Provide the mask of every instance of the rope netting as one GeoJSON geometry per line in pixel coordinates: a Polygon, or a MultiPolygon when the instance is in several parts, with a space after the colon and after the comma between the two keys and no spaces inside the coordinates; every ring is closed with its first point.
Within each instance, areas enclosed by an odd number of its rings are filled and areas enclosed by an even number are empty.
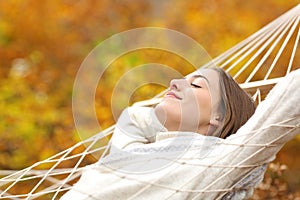
{"type": "MultiPolygon", "coordinates": [[[[299,24],[300,14],[300,4],[261,29],[246,39],[214,59],[202,67],[207,68],[213,66],[218,66],[224,69],[234,77],[246,91],[250,93],[257,102],[262,101],[272,87],[288,74],[292,71],[300,67],[300,53],[299,48],[300,28],[299,24]]],[[[109,144],[109,139],[114,130],[113,126],[83,141],[79,142],[73,146],[45,160],[36,163],[22,170],[15,171],[11,170],[0,170],[0,199],[54,199],[58,198],[72,187],[78,180],[81,175],[83,167],[95,161],[94,156],[96,153],[101,158],[105,155],[108,150],[109,144]]],[[[226,176],[226,172],[218,177],[205,188],[201,190],[185,189],[185,185],[181,185],[175,188],[167,187],[171,190],[178,191],[184,190],[185,192],[196,193],[193,197],[195,199],[202,193],[216,192],[216,189],[210,189],[212,185],[216,184],[226,176]]],[[[240,168],[252,168],[256,166],[245,165],[242,161],[237,165],[232,166],[215,163],[211,163],[211,166],[201,166],[204,167],[230,168],[232,170],[236,170],[240,168]]],[[[162,95],[158,95],[152,99],[135,103],[136,106],[144,105],[148,106],[156,104],[162,95]]],[[[271,145],[282,138],[279,137],[267,144],[257,144],[256,146],[262,148],[244,160],[249,159],[264,150],[267,145],[271,145]]],[[[281,123],[275,124],[263,128],[271,129],[275,127],[287,127],[289,123],[292,119],[287,119],[281,123]]],[[[221,189],[218,189],[222,192],[227,192],[233,190],[233,186],[221,189]]],[[[166,187],[167,186],[152,182],[148,186],[166,187]]],[[[290,125],[289,129],[283,136],[297,127],[290,125]]],[[[227,155],[222,155],[221,159],[226,159],[227,155]]],[[[140,189],[140,193],[148,187],[144,187],[140,189]]],[[[173,162],[184,162],[181,160],[177,160],[173,162]]],[[[111,173],[118,174],[112,170],[111,173]]],[[[255,138],[255,133],[251,136],[255,138]]],[[[198,163],[195,167],[199,167],[198,163]]]]}

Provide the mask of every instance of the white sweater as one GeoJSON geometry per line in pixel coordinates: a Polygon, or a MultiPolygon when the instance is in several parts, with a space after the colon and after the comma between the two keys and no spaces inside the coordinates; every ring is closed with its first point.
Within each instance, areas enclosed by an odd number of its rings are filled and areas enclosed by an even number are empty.
{"type": "Polygon", "coordinates": [[[300,90],[300,70],[293,72],[273,89],[264,102],[259,105],[253,117],[235,134],[225,139],[206,136],[190,132],[167,132],[157,119],[152,108],[134,107],[125,110],[120,117],[111,141],[111,149],[110,154],[98,162],[85,168],[81,178],[67,194],[63,196],[62,200],[71,199],[107,199],[111,200],[128,199],[179,199],[248,199],[252,194],[253,187],[261,181],[267,164],[274,159],[276,154],[284,144],[300,132],[300,90]]]}

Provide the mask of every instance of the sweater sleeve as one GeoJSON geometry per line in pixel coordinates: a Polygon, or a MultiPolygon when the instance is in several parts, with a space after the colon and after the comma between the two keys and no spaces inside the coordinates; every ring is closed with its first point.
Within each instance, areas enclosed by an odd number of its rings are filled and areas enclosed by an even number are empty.
{"type": "Polygon", "coordinates": [[[235,143],[235,141],[239,141],[240,151],[236,158],[238,158],[248,164],[259,163],[264,162],[275,156],[275,155],[281,148],[284,144],[293,138],[299,133],[300,117],[300,104],[299,106],[300,98],[300,70],[296,70],[290,74],[273,88],[267,97],[265,101],[260,104],[254,114],[244,126],[240,128],[236,134],[228,137],[227,143],[235,143]]]}
{"type": "Polygon", "coordinates": [[[244,126],[239,129],[237,133],[223,140],[218,147],[218,152],[222,152],[222,157],[213,164],[228,166],[228,168],[224,168],[213,175],[217,178],[206,186],[206,189],[232,188],[231,189],[236,191],[234,184],[247,175],[253,168],[270,162],[274,159],[276,154],[283,146],[287,142],[300,133],[300,108],[299,104],[300,100],[300,70],[296,70],[290,74],[276,85],[269,94],[264,102],[261,103],[254,114],[244,126]]]}
{"type": "Polygon", "coordinates": [[[111,139],[111,152],[113,152],[131,147],[142,144],[146,144],[155,142],[155,139],[157,132],[166,131],[165,127],[160,123],[155,114],[153,108],[149,107],[129,107],[124,110],[119,118],[114,131],[113,135],[111,139]]]}

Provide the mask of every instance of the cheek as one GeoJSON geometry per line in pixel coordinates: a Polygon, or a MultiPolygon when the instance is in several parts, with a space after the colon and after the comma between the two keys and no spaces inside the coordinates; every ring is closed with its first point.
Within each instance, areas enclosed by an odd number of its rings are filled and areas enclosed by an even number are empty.
{"type": "Polygon", "coordinates": [[[204,116],[208,119],[210,119],[211,111],[211,99],[209,94],[208,92],[200,95],[198,95],[197,99],[197,103],[198,109],[202,114],[202,116],[204,116]]]}
{"type": "Polygon", "coordinates": [[[191,124],[192,123],[200,122],[201,123],[206,123],[209,119],[210,121],[211,109],[211,101],[210,96],[208,92],[199,92],[195,91],[197,92],[191,92],[184,102],[183,100],[182,109],[182,114],[183,118],[189,120],[191,124]]]}

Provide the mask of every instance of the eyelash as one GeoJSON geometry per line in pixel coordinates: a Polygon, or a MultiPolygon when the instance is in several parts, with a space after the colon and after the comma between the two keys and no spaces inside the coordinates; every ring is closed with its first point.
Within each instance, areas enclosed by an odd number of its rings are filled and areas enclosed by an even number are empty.
{"type": "Polygon", "coordinates": [[[192,86],[196,88],[202,88],[202,87],[193,83],[191,83],[191,87],[192,86]]]}

